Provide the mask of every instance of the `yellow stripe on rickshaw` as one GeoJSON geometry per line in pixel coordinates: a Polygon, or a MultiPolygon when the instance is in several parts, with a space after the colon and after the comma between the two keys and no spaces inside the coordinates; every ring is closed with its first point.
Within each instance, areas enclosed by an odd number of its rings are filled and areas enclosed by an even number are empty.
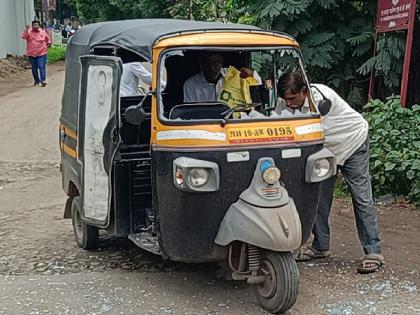
{"type": "Polygon", "coordinates": [[[62,149],[63,151],[70,156],[74,158],[77,158],[77,151],[74,149],[68,146],[62,142],[61,141],[62,149]]]}
{"type": "Polygon", "coordinates": [[[77,140],[77,135],[76,131],[73,130],[65,125],[61,123],[60,124],[60,129],[64,130],[64,133],[71,138],[75,140],[77,140]]]}
{"type": "Polygon", "coordinates": [[[155,145],[171,147],[214,147],[238,145],[265,145],[309,142],[323,140],[324,137],[322,127],[319,118],[309,118],[307,119],[300,119],[277,121],[272,121],[241,123],[234,123],[224,126],[217,124],[207,125],[171,126],[162,124],[159,120],[155,119],[152,131],[152,144],[155,145]]]}

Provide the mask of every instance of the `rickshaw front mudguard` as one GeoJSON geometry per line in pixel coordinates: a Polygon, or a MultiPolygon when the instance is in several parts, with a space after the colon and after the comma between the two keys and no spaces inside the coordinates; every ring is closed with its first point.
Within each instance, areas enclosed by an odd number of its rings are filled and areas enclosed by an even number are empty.
{"type": "Polygon", "coordinates": [[[262,248],[268,249],[274,251],[291,251],[296,249],[300,246],[302,239],[301,222],[292,198],[285,206],[270,208],[265,208],[254,206],[240,199],[230,206],[221,224],[214,243],[225,247],[234,241],[239,241],[262,248]]]}

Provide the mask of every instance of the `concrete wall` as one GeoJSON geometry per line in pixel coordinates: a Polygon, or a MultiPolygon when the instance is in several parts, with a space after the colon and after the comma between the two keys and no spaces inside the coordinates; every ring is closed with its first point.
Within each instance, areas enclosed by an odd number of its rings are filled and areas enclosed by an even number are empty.
{"type": "Polygon", "coordinates": [[[25,29],[25,25],[29,25],[34,18],[34,5],[33,0],[0,0],[0,27],[1,31],[0,36],[0,59],[5,58],[7,54],[24,55],[26,48],[26,42],[20,38],[20,33],[25,29]]]}

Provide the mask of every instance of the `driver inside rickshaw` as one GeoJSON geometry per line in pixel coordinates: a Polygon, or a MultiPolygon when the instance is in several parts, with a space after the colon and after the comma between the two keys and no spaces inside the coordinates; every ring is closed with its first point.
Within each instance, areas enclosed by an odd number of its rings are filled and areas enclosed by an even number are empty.
{"type": "MultiPolygon", "coordinates": [[[[287,107],[284,99],[280,98],[277,92],[277,82],[279,77],[286,72],[303,70],[300,61],[299,54],[294,48],[280,48],[276,49],[212,50],[199,51],[191,49],[173,50],[164,53],[161,63],[161,68],[167,68],[167,85],[164,91],[160,88],[160,113],[162,118],[172,120],[216,119],[220,120],[231,119],[274,119],[286,117],[288,113],[283,110],[287,107]]],[[[308,110],[302,115],[309,116],[317,113],[316,107],[312,103],[308,92],[308,110]]]]}
{"type": "MultiPolygon", "coordinates": [[[[199,62],[201,71],[186,80],[183,87],[184,103],[197,102],[209,102],[218,100],[222,88],[225,75],[227,71],[227,68],[223,68],[223,60],[221,54],[218,52],[212,51],[214,52],[205,52],[199,55],[199,62]]],[[[257,80],[258,84],[262,84],[261,79],[257,72],[249,68],[242,67],[240,69],[240,77],[244,79],[249,77],[253,77],[257,80]]]]}

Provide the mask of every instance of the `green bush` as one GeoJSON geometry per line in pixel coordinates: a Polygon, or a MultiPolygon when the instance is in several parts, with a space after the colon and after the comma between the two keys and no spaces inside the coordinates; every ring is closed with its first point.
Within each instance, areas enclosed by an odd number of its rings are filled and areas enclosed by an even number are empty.
{"type": "Polygon", "coordinates": [[[54,63],[60,60],[64,60],[65,58],[66,50],[66,46],[62,46],[54,45],[48,48],[47,62],[50,63],[48,64],[54,63]]]}
{"type": "Polygon", "coordinates": [[[416,204],[420,204],[420,106],[416,105],[409,109],[402,108],[399,97],[394,96],[387,99],[385,103],[379,100],[371,100],[364,108],[368,110],[364,115],[369,123],[370,139],[370,151],[371,155],[370,160],[370,170],[372,177],[372,183],[375,196],[388,194],[409,196],[412,202],[416,204]]]}
{"type": "Polygon", "coordinates": [[[351,194],[348,186],[345,180],[342,176],[338,175],[337,178],[336,185],[335,183],[334,196],[337,197],[343,198],[347,198],[351,197],[351,194]]]}

